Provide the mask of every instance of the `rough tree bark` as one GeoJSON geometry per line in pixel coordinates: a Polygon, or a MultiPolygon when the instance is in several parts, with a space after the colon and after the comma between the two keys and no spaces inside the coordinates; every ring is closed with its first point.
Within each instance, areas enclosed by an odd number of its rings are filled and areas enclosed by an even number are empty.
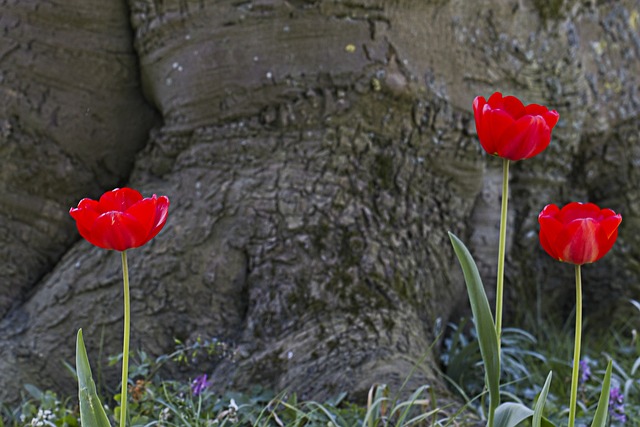
{"type": "MultiPolygon", "coordinates": [[[[214,381],[222,386],[244,387],[254,384],[297,390],[304,397],[322,398],[347,389],[356,397],[376,381],[400,385],[433,341],[436,319],[446,320],[465,301],[464,288],[446,234],[449,229],[469,241],[491,286],[494,258],[492,241],[498,215],[495,173],[500,163],[480,153],[470,107],[474,96],[500,90],[556,108],[562,115],[550,149],[538,158],[514,165],[508,284],[515,294],[535,298],[552,290],[562,295],[572,282],[557,263],[548,262],[537,245],[536,216],[545,203],[587,198],[624,212],[621,242],[607,260],[591,268],[587,287],[620,290],[621,298],[637,286],[637,186],[640,42],[637,1],[596,4],[586,2],[371,0],[142,1],[105,5],[96,0],[1,2],[0,89],[1,156],[0,239],[8,256],[0,266],[5,287],[0,344],[1,397],[10,399],[25,381],[69,391],[74,384],[59,367],[61,359],[71,360],[75,330],[83,326],[89,347],[95,349],[104,330],[104,354],[118,353],[121,333],[121,293],[119,257],[76,240],[67,209],[79,199],[125,183],[144,192],[168,195],[172,202],[167,228],[149,246],[131,251],[133,344],[155,354],[169,351],[175,338],[214,336],[236,343],[235,359],[212,366],[214,381]]],[[[409,387],[429,382],[439,387],[431,359],[413,377],[409,387]]]]}
{"type": "Polygon", "coordinates": [[[65,210],[82,193],[100,195],[102,188],[124,183],[132,168],[135,152],[144,146],[149,130],[155,123],[155,112],[146,105],[141,95],[136,58],[131,42],[130,30],[127,26],[128,11],[125,5],[111,2],[107,4],[1,1],[0,26],[3,33],[0,44],[0,156],[2,163],[0,174],[0,267],[3,289],[0,298],[0,315],[5,315],[56,263],[76,238],[65,210]]]}

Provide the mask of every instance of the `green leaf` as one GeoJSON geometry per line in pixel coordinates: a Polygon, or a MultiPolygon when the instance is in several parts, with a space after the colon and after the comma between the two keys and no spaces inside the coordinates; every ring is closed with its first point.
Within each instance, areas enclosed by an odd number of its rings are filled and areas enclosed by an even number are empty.
{"type": "Polygon", "coordinates": [[[606,423],[608,412],[610,394],[610,390],[612,369],[612,361],[610,360],[608,364],[602,386],[601,394],[599,400],[598,404],[593,421],[591,427],[604,427],[606,423]]]}
{"type": "Polygon", "coordinates": [[[529,418],[532,417],[534,412],[529,408],[519,403],[507,402],[498,407],[495,414],[495,422],[494,427],[515,427],[529,418]]]}
{"type": "MultiPolygon", "coordinates": [[[[495,412],[494,427],[514,427],[519,425],[530,418],[534,416],[534,411],[520,403],[508,402],[499,406],[495,412]]],[[[545,418],[541,418],[541,427],[555,427],[555,425],[545,418]]]]}
{"type": "Polygon", "coordinates": [[[25,390],[35,399],[41,402],[44,398],[44,394],[40,389],[35,386],[31,384],[28,383],[24,385],[25,390]]]}
{"type": "Polygon", "coordinates": [[[449,237],[462,268],[478,337],[481,353],[485,368],[487,387],[489,391],[491,408],[497,408],[500,402],[499,388],[500,376],[500,364],[497,335],[494,321],[482,282],[476,265],[470,253],[463,243],[453,234],[449,232],[449,237]]]}
{"type": "Polygon", "coordinates": [[[103,407],[97,395],[95,384],[93,380],[91,371],[82,335],[82,330],[80,329],[77,334],[76,351],[76,369],[78,377],[81,423],[82,427],[111,427],[103,407]]]}
{"type": "Polygon", "coordinates": [[[552,376],[552,372],[549,372],[548,376],[542,389],[534,408],[533,416],[532,427],[541,427],[542,423],[542,417],[545,405],[551,382],[552,376]]]}

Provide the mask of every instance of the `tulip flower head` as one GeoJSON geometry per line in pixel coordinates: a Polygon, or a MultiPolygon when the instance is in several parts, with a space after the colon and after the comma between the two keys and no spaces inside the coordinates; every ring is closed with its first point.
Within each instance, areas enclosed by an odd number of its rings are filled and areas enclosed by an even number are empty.
{"type": "Polygon", "coordinates": [[[539,236],[541,245],[548,254],[557,260],[578,265],[595,262],[601,258],[611,249],[617,238],[619,226],[622,220],[622,216],[609,209],[601,209],[593,203],[586,203],[572,202],[561,209],[554,204],[547,205],[539,215],[540,232],[539,236]]]}
{"type": "Polygon", "coordinates": [[[554,110],[549,111],[546,107],[536,104],[524,105],[519,99],[513,96],[503,96],[497,91],[487,100],[480,96],[476,97],[473,104],[476,128],[481,145],[488,154],[515,161],[533,157],[542,152],[549,145],[551,137],[551,131],[558,121],[560,115],[554,110]]]}
{"type": "Polygon", "coordinates": [[[143,198],[138,191],[128,188],[117,188],[102,195],[98,201],[86,198],[81,200],[76,208],[70,208],[70,215],[75,219],[77,228],[81,236],[94,245],[106,249],[121,251],[141,246],[145,244],[158,234],[166,223],[169,204],[168,197],[154,195],[150,198],[143,198]]]}

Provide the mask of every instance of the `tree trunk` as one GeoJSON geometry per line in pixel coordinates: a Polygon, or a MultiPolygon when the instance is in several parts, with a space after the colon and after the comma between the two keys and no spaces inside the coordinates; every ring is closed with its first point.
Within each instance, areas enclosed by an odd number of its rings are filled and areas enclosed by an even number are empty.
{"type": "Polygon", "coordinates": [[[133,166],[135,153],[144,146],[150,128],[157,122],[155,114],[144,102],[139,85],[137,61],[132,45],[131,31],[127,24],[128,10],[123,3],[74,1],[54,2],[0,0],[0,28],[4,31],[0,43],[0,193],[0,271],[3,289],[0,299],[0,317],[23,302],[24,298],[54,266],[77,237],[67,211],[80,197],[99,196],[102,190],[125,182],[133,166]]]}
{"type": "MultiPolygon", "coordinates": [[[[23,248],[24,257],[1,268],[26,267],[10,275],[12,309],[3,317],[0,365],[3,398],[9,398],[25,381],[67,390],[74,384],[59,367],[61,359],[72,360],[74,332],[81,326],[95,358],[104,331],[104,356],[120,352],[122,305],[119,256],[81,242],[71,247],[73,223],[65,213],[77,200],[124,182],[146,194],[167,194],[172,201],[166,229],[146,247],[130,251],[133,345],[156,355],[171,350],[174,338],[216,337],[234,344],[234,357],[211,367],[215,384],[243,388],[257,384],[298,391],[302,397],[319,399],[347,390],[357,399],[374,383],[385,382],[399,388],[423,354],[429,358],[411,378],[408,388],[427,383],[439,387],[431,345],[436,338],[436,327],[467,301],[446,231],[456,232],[477,253],[489,288],[494,283],[498,185],[493,177],[499,161],[481,155],[471,111],[472,98],[498,90],[558,109],[561,116],[551,147],[537,158],[516,164],[513,171],[508,287],[517,296],[570,287],[572,281],[554,273],[564,267],[545,257],[537,246],[537,213],[547,203],[587,198],[624,213],[620,246],[586,278],[593,284],[631,288],[637,267],[632,262],[639,224],[631,219],[638,193],[628,193],[637,183],[638,79],[637,0],[597,6],[567,1],[554,8],[527,1],[374,1],[336,2],[316,0],[190,1],[130,1],[129,10],[85,0],[77,24],[65,27],[64,5],[5,4],[2,20],[16,46],[0,57],[5,73],[0,92],[6,95],[33,80],[68,99],[67,107],[81,112],[86,90],[100,93],[90,98],[102,114],[58,132],[38,109],[2,107],[0,119],[10,130],[0,149],[14,146],[24,133],[41,144],[28,151],[0,151],[3,161],[30,165],[36,155],[48,159],[45,142],[66,153],[68,168],[51,156],[51,168],[62,177],[49,187],[53,171],[43,170],[32,182],[51,205],[45,218],[32,212],[5,214],[34,235],[47,223],[41,240],[26,238],[20,247],[12,234],[0,235],[8,249],[23,248]],[[78,49],[88,29],[97,41],[92,53],[99,64],[112,64],[114,52],[127,74],[107,73],[106,84],[91,71],[59,81],[50,64],[64,64],[65,42],[78,49]],[[139,86],[164,121],[152,130],[153,114],[138,93],[139,86]],[[45,38],[51,55],[38,56],[32,47],[45,38]],[[139,67],[139,80],[127,27],[130,19],[139,67]],[[127,179],[129,168],[146,133],[150,136],[127,179]],[[28,58],[46,71],[22,73],[28,58]],[[622,271],[613,282],[605,278],[614,266],[622,271]],[[15,121],[24,131],[12,137],[15,121]],[[27,24],[41,32],[21,30],[27,24]],[[54,32],[51,22],[66,29],[54,32]]],[[[16,200],[30,200],[31,190],[14,169],[2,167],[3,182],[16,182],[16,200]]],[[[41,93],[17,92],[15,104],[32,105],[42,98],[41,93]]]]}

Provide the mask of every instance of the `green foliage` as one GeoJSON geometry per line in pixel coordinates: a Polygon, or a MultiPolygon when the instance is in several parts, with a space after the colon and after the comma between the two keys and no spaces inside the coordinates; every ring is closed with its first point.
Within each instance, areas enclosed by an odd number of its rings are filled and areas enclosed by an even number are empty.
{"type": "MultiPolygon", "coordinates": [[[[257,387],[248,393],[227,392],[219,393],[214,383],[195,396],[190,383],[163,379],[158,374],[160,366],[166,363],[180,364],[184,368],[193,367],[193,350],[198,350],[200,361],[208,354],[202,346],[207,340],[187,345],[177,342],[177,351],[154,359],[140,350],[132,360],[131,372],[135,373],[129,389],[131,427],[172,426],[243,426],[276,427],[285,426],[328,427],[477,426],[477,421],[467,421],[470,411],[482,414],[481,407],[483,378],[480,353],[475,331],[464,319],[459,325],[449,325],[449,333],[445,338],[442,358],[445,374],[457,372],[454,383],[461,379],[454,387],[467,403],[460,409],[440,404],[434,390],[426,386],[419,389],[405,399],[397,399],[394,392],[384,385],[372,386],[366,405],[355,405],[346,400],[348,391],[324,402],[300,401],[294,393],[276,393],[257,387]]],[[[527,426],[547,393],[544,414],[556,425],[566,425],[571,368],[570,359],[573,335],[564,330],[541,325],[537,336],[516,328],[506,328],[503,332],[502,384],[500,390],[503,396],[513,402],[505,407],[513,411],[521,411],[527,426]],[[553,366],[554,380],[550,383],[548,375],[553,366]]],[[[591,377],[580,385],[577,424],[601,427],[602,417],[594,420],[598,403],[609,396],[600,394],[609,361],[611,386],[619,387],[624,394],[627,403],[636,402],[640,397],[640,349],[631,329],[619,329],[604,340],[584,347],[592,373],[591,377]]],[[[60,398],[52,391],[42,391],[27,383],[23,391],[22,403],[14,407],[2,406],[0,427],[20,427],[43,426],[80,427],[79,412],[76,398],[60,398]]],[[[640,425],[640,406],[627,404],[624,409],[628,420],[625,425],[640,425]]],[[[118,409],[113,400],[104,400],[108,405],[105,411],[108,418],[115,421],[118,409]]],[[[607,425],[618,427],[624,425],[608,418],[607,425]]],[[[500,409],[495,425],[500,425],[500,409]]],[[[606,403],[600,403],[600,408],[606,408],[606,403]]]]}
{"type": "Polygon", "coordinates": [[[592,425],[592,427],[605,427],[608,412],[610,393],[610,388],[612,369],[612,363],[613,362],[609,361],[606,371],[603,383],[601,388],[601,392],[600,397],[592,425]]]}
{"type": "MultiPolygon", "coordinates": [[[[439,409],[432,409],[427,386],[419,389],[406,401],[392,402],[384,385],[372,388],[373,396],[379,396],[366,407],[357,406],[344,401],[345,393],[323,403],[312,401],[299,401],[295,394],[274,394],[258,387],[248,394],[231,392],[218,396],[213,390],[207,390],[196,396],[190,391],[189,384],[172,381],[165,381],[158,385],[150,382],[139,382],[131,393],[132,399],[130,408],[130,427],[157,426],[203,427],[208,426],[252,426],[271,427],[292,426],[323,427],[328,426],[343,427],[366,426],[374,427],[391,425],[398,426],[417,426],[446,425],[447,416],[438,416],[439,409]]],[[[70,412],[56,398],[55,411],[42,409],[52,404],[44,400],[53,394],[40,393],[41,400],[36,396],[14,413],[4,417],[8,426],[23,427],[37,425],[79,427],[78,414],[70,412]],[[36,424],[41,420],[46,420],[45,424],[36,424]]],[[[112,418],[117,414],[111,413],[112,418]]]]}
{"type": "MultiPolygon", "coordinates": [[[[521,403],[530,408],[538,395],[542,394],[541,386],[552,370],[554,380],[549,384],[545,406],[545,416],[556,425],[566,425],[569,401],[571,372],[571,357],[573,342],[573,334],[565,329],[545,324],[538,327],[536,336],[516,328],[504,329],[502,352],[503,352],[501,393],[515,403],[521,403]]],[[[611,387],[619,387],[627,403],[624,408],[627,422],[623,424],[610,417],[607,426],[640,425],[640,406],[628,403],[640,401],[640,345],[632,325],[612,325],[610,333],[602,336],[597,340],[588,340],[583,353],[592,373],[590,377],[581,383],[578,390],[578,408],[576,425],[591,425],[595,416],[602,388],[607,386],[603,379],[606,375],[607,363],[612,364],[611,387]]],[[[444,340],[443,368],[448,377],[451,373],[448,363],[455,363],[453,370],[457,376],[450,379],[462,378],[459,393],[468,400],[478,394],[484,380],[478,369],[480,358],[474,330],[467,328],[467,321],[463,320],[459,325],[450,325],[448,334],[444,340]]],[[[477,402],[470,403],[477,408],[477,402]]]]}
{"type": "MultiPolygon", "coordinates": [[[[154,378],[160,369],[167,363],[173,363],[181,365],[185,367],[202,362],[215,362],[233,356],[233,349],[229,344],[214,338],[203,338],[199,336],[192,342],[186,343],[174,338],[175,350],[168,354],[164,354],[154,358],[144,351],[140,350],[131,353],[131,364],[129,368],[129,377],[134,379],[141,378],[154,378]]],[[[114,366],[122,361],[122,353],[108,358],[108,366],[114,366]]]]}
{"type": "MultiPolygon", "coordinates": [[[[208,353],[206,349],[212,341],[199,340],[188,345],[176,341],[177,351],[154,359],[141,350],[131,360],[132,379],[129,385],[129,427],[147,427],[156,426],[171,427],[240,426],[279,427],[284,426],[333,427],[432,426],[461,425],[459,412],[451,415],[450,407],[437,407],[437,399],[432,389],[427,386],[419,388],[407,399],[398,399],[386,385],[372,386],[368,405],[360,406],[346,401],[346,391],[322,403],[313,401],[299,401],[295,393],[283,393],[277,394],[259,387],[254,388],[250,393],[227,392],[221,393],[211,383],[196,392],[192,383],[161,379],[159,367],[167,363],[178,364],[184,369],[196,366],[194,352],[199,354],[198,359],[220,356],[216,352],[208,353]]],[[[54,426],[80,427],[79,413],[76,401],[71,399],[60,401],[52,392],[43,392],[32,386],[25,385],[26,394],[21,405],[13,409],[4,406],[0,427],[54,426]]],[[[105,407],[105,416],[114,423],[119,414],[118,394],[105,407]]],[[[91,375],[81,359],[77,373],[87,380],[91,375]]],[[[78,355],[83,360],[85,354],[81,333],[78,342],[79,348],[78,355]]],[[[83,423],[83,427],[89,427],[96,424],[83,423]]]]}
{"type": "MultiPolygon", "coordinates": [[[[507,402],[499,406],[496,412],[495,427],[514,427],[518,426],[535,415],[534,411],[521,403],[507,402]]],[[[546,420],[542,419],[542,426],[547,427],[553,427],[553,424],[546,420]]]]}
{"type": "Polygon", "coordinates": [[[110,423],[105,412],[101,402],[97,395],[96,388],[92,375],[82,335],[82,330],[80,329],[77,334],[76,353],[76,368],[78,381],[80,414],[83,427],[111,427],[110,423]]]}
{"type": "Polygon", "coordinates": [[[477,267],[470,253],[463,243],[453,233],[449,234],[453,247],[462,268],[476,328],[478,335],[478,342],[485,370],[485,376],[490,398],[490,418],[500,402],[499,386],[500,382],[500,353],[498,339],[492,314],[477,267]]]}
{"type": "Polygon", "coordinates": [[[543,422],[543,416],[544,408],[547,398],[552,378],[552,372],[550,372],[546,380],[542,390],[538,398],[534,408],[533,418],[532,423],[532,427],[541,427],[543,422]]]}
{"type": "Polygon", "coordinates": [[[465,397],[470,396],[478,395],[482,393],[484,385],[484,376],[480,368],[482,359],[475,330],[469,324],[468,319],[461,319],[459,324],[448,324],[449,332],[446,336],[443,343],[443,350],[440,357],[444,368],[445,373],[452,382],[464,392],[465,397]]]}
{"type": "Polygon", "coordinates": [[[75,427],[80,427],[78,410],[74,409],[70,398],[61,401],[56,394],[50,391],[42,391],[36,387],[30,384],[25,384],[24,389],[22,403],[18,406],[10,409],[7,405],[2,407],[2,416],[0,419],[0,426],[5,427],[40,426],[75,427]]]}

